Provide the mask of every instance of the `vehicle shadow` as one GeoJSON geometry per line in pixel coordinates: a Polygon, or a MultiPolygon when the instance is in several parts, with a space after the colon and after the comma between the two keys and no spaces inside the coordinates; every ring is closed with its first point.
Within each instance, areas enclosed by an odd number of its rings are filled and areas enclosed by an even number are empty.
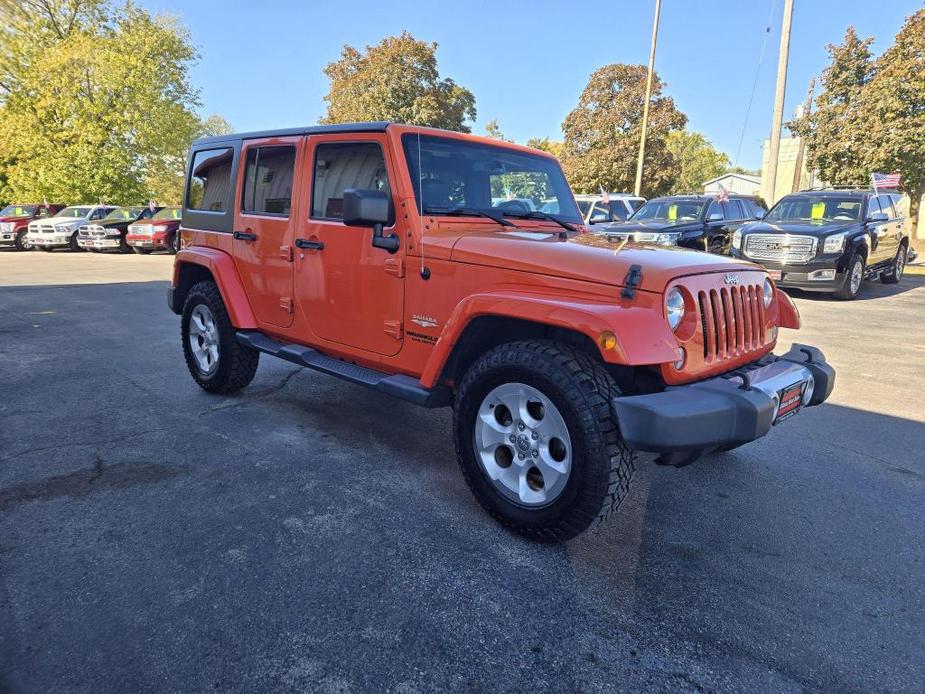
{"type": "MultiPolygon", "coordinates": [[[[862,284],[859,295],[854,301],[864,301],[899,295],[914,290],[925,287],[925,276],[919,275],[905,274],[897,284],[884,284],[878,280],[872,281],[866,281],[862,284]]],[[[842,302],[828,293],[807,291],[786,287],[780,287],[789,295],[803,299],[810,299],[821,302],[842,302]]]]}

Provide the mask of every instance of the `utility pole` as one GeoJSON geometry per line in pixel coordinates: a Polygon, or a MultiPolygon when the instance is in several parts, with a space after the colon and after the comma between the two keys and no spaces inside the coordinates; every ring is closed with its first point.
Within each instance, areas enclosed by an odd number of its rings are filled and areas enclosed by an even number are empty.
{"type": "Polygon", "coordinates": [[[769,154],[769,160],[765,185],[766,199],[769,204],[773,205],[776,200],[776,184],[784,104],[786,89],[786,84],[793,5],[793,0],[785,0],[783,13],[776,86],[769,154]]]}
{"type": "MultiPolygon", "coordinates": [[[[805,138],[800,136],[799,140],[791,190],[791,192],[796,192],[801,186],[805,147],[805,138]]],[[[810,81],[805,103],[804,104],[802,116],[808,118],[811,112],[813,95],[815,84],[815,76],[810,81]]]]}
{"type": "Polygon", "coordinates": [[[655,9],[649,62],[642,122],[642,128],[635,183],[634,193],[637,197],[641,195],[642,178],[646,143],[648,118],[654,69],[654,64],[659,23],[661,0],[655,0],[655,9]]]}

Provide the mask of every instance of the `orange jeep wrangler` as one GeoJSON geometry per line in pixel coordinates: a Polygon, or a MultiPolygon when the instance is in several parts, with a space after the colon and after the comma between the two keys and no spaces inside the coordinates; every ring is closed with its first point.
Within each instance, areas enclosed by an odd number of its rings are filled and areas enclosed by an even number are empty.
{"type": "Polygon", "coordinates": [[[830,396],[835,374],[817,348],[796,344],[783,356],[772,355],[779,327],[799,328],[798,310],[758,265],[684,249],[612,241],[585,231],[572,193],[554,156],[528,148],[458,133],[386,123],[361,123],[220,136],[196,140],[189,154],[181,236],[167,303],[181,318],[182,345],[191,377],[206,391],[231,394],[252,382],[262,352],[428,407],[453,406],[455,446],[463,476],[483,508],[503,524],[535,539],[567,540],[612,512],[627,493],[637,451],[657,452],[661,463],[682,466],[711,451],[730,449],[764,436],[775,424],[830,396]]]}

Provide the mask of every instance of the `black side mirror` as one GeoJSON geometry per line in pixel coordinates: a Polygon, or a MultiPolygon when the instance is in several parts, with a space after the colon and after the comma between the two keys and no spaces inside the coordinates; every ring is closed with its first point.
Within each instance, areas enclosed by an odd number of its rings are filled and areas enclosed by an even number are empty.
{"type": "Polygon", "coordinates": [[[394,253],[398,250],[400,243],[398,236],[394,235],[385,236],[383,232],[384,227],[394,225],[394,207],[390,196],[385,191],[358,189],[345,189],[343,195],[343,223],[352,226],[373,227],[372,246],[386,250],[390,253],[394,253]]]}

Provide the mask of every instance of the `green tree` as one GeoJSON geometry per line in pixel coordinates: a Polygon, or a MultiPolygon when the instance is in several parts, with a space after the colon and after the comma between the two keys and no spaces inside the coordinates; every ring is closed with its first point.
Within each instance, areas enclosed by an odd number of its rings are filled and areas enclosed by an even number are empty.
{"type": "Polygon", "coordinates": [[[417,40],[406,30],[398,36],[387,37],[375,46],[367,46],[364,54],[348,44],[343,47],[340,59],[327,65],[323,71],[330,81],[329,93],[325,96],[328,111],[321,123],[363,122],[383,120],[469,132],[466,122],[476,118],[475,97],[471,92],[448,78],[440,79],[436,57],[437,44],[417,40]]]}
{"type": "MultiPolygon", "coordinates": [[[[640,140],[647,68],[641,65],[612,64],[602,67],[593,73],[581,95],[577,107],[569,113],[563,124],[564,138],[563,164],[570,182],[577,191],[596,192],[602,188],[611,191],[628,191],[633,189],[640,140]]],[[[672,98],[661,95],[665,84],[655,75],[653,79],[649,116],[643,184],[643,193],[649,197],[667,192],[672,188],[681,169],[668,149],[667,138],[670,132],[683,129],[687,121],[686,116],[677,109],[672,98]]]]}
{"type": "Polygon", "coordinates": [[[918,221],[920,203],[925,191],[925,47],[925,9],[921,9],[907,19],[891,46],[876,60],[873,77],[865,85],[862,96],[862,108],[870,114],[871,129],[868,135],[873,146],[867,150],[869,170],[901,173],[902,189],[910,196],[910,217],[918,221]]]}
{"type": "Polygon", "coordinates": [[[715,149],[712,144],[699,132],[685,131],[669,131],[667,138],[667,148],[680,169],[673,187],[674,192],[698,192],[702,190],[703,183],[724,173],[731,163],[727,155],[715,149]]]}
{"type": "Polygon", "coordinates": [[[871,80],[875,67],[869,47],[873,38],[860,39],[853,27],[849,26],[842,44],[826,46],[832,60],[822,75],[822,91],[815,101],[816,109],[810,115],[796,119],[787,125],[792,131],[806,140],[808,166],[819,171],[822,179],[834,184],[848,185],[869,182],[869,162],[871,146],[872,114],[863,108],[862,92],[871,80]]]}
{"type": "Polygon", "coordinates": [[[198,93],[190,84],[188,70],[197,56],[186,31],[172,16],[154,16],[130,3],[119,6],[100,0],[0,0],[4,25],[4,40],[0,42],[0,155],[0,179],[5,187],[1,197],[23,200],[48,198],[68,202],[94,201],[100,198],[123,205],[153,198],[176,203],[187,149],[201,127],[194,109],[199,106],[198,93]]]}
{"type": "Polygon", "coordinates": [[[496,118],[486,122],[485,131],[486,136],[492,138],[504,141],[509,141],[505,137],[496,118]]]}
{"type": "Polygon", "coordinates": [[[557,158],[561,160],[563,153],[563,143],[549,138],[531,138],[527,140],[526,146],[550,153],[557,158]]]}

